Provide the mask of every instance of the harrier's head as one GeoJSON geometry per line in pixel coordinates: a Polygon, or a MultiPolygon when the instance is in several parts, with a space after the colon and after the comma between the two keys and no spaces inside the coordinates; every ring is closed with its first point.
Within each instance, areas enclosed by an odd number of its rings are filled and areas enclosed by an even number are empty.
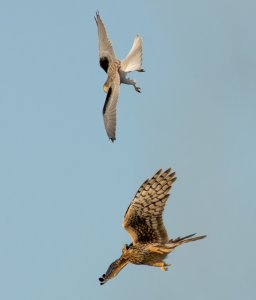
{"type": "Polygon", "coordinates": [[[125,255],[129,249],[129,245],[127,244],[125,244],[122,249],[122,255],[125,255]]]}

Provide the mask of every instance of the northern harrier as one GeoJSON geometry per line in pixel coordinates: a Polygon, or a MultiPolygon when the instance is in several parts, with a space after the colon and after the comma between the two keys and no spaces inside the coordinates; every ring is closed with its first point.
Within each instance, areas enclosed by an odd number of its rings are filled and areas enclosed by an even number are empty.
{"type": "Polygon", "coordinates": [[[98,12],[97,11],[95,19],[98,28],[99,46],[99,59],[100,65],[108,75],[107,81],[104,84],[103,89],[107,94],[104,106],[103,111],[104,122],[107,134],[109,138],[112,142],[116,139],[115,130],[116,132],[116,111],[117,103],[119,95],[120,84],[122,83],[126,84],[133,85],[136,91],[140,93],[141,92],[140,88],[136,85],[136,81],[128,78],[126,76],[128,73],[134,71],[143,72],[145,71],[141,68],[142,60],[142,38],[137,34],[134,40],[133,45],[131,49],[126,58],[120,61],[116,56],[103,23],[98,12]]]}
{"type": "Polygon", "coordinates": [[[127,231],[133,241],[128,247],[127,243],[123,248],[121,257],[114,261],[109,267],[106,273],[99,280],[101,285],[105,283],[110,279],[116,276],[129,262],[138,265],[146,265],[160,267],[163,271],[167,271],[167,265],[164,261],[168,254],[181,244],[203,239],[207,235],[194,237],[195,233],[184,237],[178,237],[175,239],[169,239],[163,221],[162,216],[166,202],[169,196],[169,192],[173,183],[176,179],[175,172],[170,173],[171,169],[169,169],[164,172],[160,170],[150,179],[148,179],[141,185],[134,198],[127,210],[123,220],[123,226],[127,231]]]}

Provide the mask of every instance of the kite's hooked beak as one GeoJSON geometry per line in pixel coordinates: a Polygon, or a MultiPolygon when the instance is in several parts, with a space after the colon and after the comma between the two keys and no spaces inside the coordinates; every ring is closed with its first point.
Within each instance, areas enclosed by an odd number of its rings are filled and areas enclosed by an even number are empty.
{"type": "Polygon", "coordinates": [[[104,84],[103,89],[105,93],[108,93],[109,87],[104,84]]]}

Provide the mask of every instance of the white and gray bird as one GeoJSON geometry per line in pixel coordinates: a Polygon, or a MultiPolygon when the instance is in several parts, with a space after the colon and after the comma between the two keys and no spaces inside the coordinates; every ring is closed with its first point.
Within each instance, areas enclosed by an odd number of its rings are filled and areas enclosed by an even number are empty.
{"type": "Polygon", "coordinates": [[[100,17],[99,12],[97,12],[95,19],[98,28],[99,46],[99,59],[100,65],[104,70],[107,73],[108,77],[103,87],[104,90],[107,94],[105,102],[103,109],[103,114],[104,122],[107,134],[109,138],[112,142],[116,139],[116,110],[119,94],[120,84],[122,83],[126,84],[133,85],[135,90],[140,93],[141,89],[136,85],[136,81],[132,79],[126,77],[128,73],[133,71],[144,72],[141,66],[142,64],[142,38],[137,34],[134,40],[132,48],[124,60],[119,60],[116,56],[110,41],[104,25],[100,17]]]}

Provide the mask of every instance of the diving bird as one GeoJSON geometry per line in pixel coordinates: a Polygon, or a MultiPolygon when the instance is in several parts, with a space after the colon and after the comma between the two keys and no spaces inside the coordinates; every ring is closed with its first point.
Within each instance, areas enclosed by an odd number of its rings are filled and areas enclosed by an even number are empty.
{"type": "Polygon", "coordinates": [[[123,226],[131,237],[132,243],[129,245],[125,244],[122,249],[121,257],[114,261],[107,270],[106,274],[104,274],[99,279],[101,285],[114,277],[129,263],[140,265],[147,265],[156,267],[160,267],[163,271],[167,271],[168,264],[164,260],[176,247],[182,244],[202,239],[206,237],[206,235],[194,237],[195,233],[184,237],[178,237],[174,239],[169,239],[164,225],[162,216],[166,202],[169,196],[169,192],[173,184],[176,179],[175,172],[171,173],[171,169],[162,172],[161,168],[151,179],[147,179],[140,187],[125,214],[123,221],[123,226]]]}
{"type": "Polygon", "coordinates": [[[136,85],[136,81],[132,79],[126,77],[128,73],[133,71],[144,72],[141,66],[142,64],[142,38],[137,34],[134,40],[132,48],[124,60],[119,60],[116,56],[108,36],[107,32],[98,12],[97,11],[95,19],[97,26],[98,30],[99,46],[99,61],[100,65],[107,74],[107,79],[103,86],[104,91],[107,95],[103,109],[103,115],[105,127],[107,134],[109,138],[112,142],[116,139],[116,110],[119,94],[120,84],[122,83],[132,85],[136,91],[140,93],[141,89],[136,85]]]}

